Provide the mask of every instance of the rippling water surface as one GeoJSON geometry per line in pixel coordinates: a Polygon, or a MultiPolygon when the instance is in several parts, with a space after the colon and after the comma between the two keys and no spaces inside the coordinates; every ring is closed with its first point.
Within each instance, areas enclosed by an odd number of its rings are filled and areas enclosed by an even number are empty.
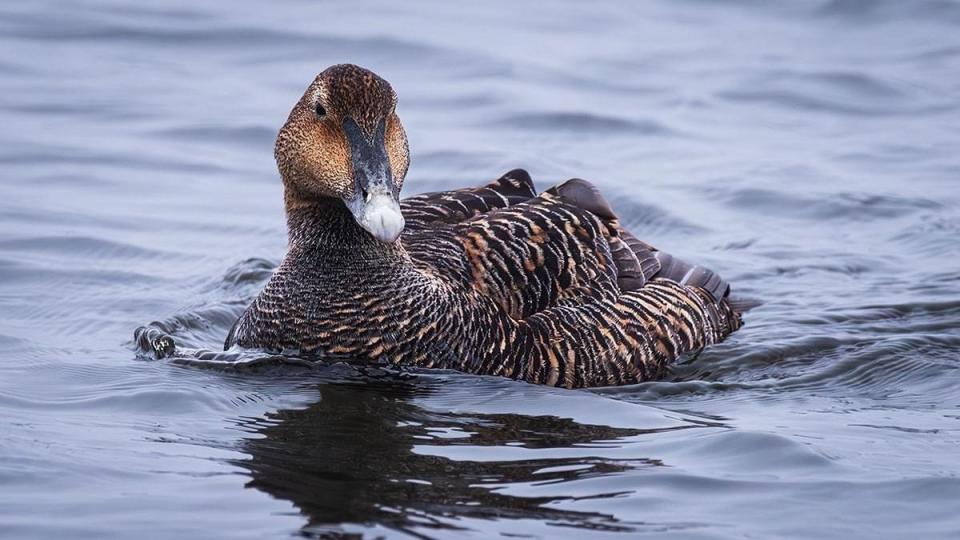
{"type": "Polygon", "coordinates": [[[956,538],[960,531],[960,89],[960,3],[940,0],[714,1],[494,3],[146,2],[48,0],[0,5],[0,536],[7,538],[251,538],[342,535],[432,537],[905,538],[956,538]],[[286,247],[280,187],[271,156],[274,134],[316,71],[344,60],[373,68],[395,84],[413,155],[407,193],[478,184],[521,165],[544,187],[575,175],[596,181],[640,238],[720,270],[739,292],[765,300],[731,340],[677,366],[667,381],[596,391],[565,391],[447,372],[400,375],[255,362],[241,367],[153,360],[137,350],[132,331],[153,320],[188,348],[216,350],[233,321],[269,275],[286,247]]]}

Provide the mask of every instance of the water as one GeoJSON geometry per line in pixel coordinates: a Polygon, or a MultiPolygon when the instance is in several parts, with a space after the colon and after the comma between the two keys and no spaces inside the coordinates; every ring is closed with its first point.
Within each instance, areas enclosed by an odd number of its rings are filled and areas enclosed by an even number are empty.
{"type": "Polygon", "coordinates": [[[960,532],[960,152],[960,3],[937,0],[751,2],[739,1],[567,2],[546,9],[526,2],[329,4],[314,2],[50,1],[2,3],[0,15],[0,538],[252,538],[309,536],[659,538],[955,538],[960,532]],[[313,369],[264,363],[242,369],[153,360],[137,351],[132,331],[150,320],[171,331],[184,347],[216,350],[232,322],[266,279],[285,248],[280,186],[271,157],[273,135],[316,71],[344,60],[372,68],[394,83],[413,153],[406,193],[478,184],[520,165],[529,169],[541,188],[575,175],[593,179],[641,239],[718,269],[741,293],[765,300],[731,340],[677,366],[668,381],[594,391],[565,391],[455,373],[359,374],[346,368],[313,369]]]}

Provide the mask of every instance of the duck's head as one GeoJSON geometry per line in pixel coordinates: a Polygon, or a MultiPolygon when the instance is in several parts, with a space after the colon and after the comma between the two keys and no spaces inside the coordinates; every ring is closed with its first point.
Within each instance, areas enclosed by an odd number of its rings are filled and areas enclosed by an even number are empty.
{"type": "Polygon", "coordinates": [[[405,225],[397,199],[408,168],[409,156],[405,132],[395,111],[396,95],[389,83],[372,72],[354,65],[342,64],[330,67],[318,75],[292,110],[276,141],[275,155],[285,186],[288,207],[320,200],[341,199],[360,226],[382,242],[395,242],[405,225]]]}

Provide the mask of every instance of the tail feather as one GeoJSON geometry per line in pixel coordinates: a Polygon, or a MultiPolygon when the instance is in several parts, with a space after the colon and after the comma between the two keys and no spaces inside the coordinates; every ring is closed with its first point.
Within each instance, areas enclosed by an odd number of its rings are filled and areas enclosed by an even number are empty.
{"type": "Polygon", "coordinates": [[[671,280],[683,285],[701,288],[709,293],[715,301],[720,301],[728,296],[730,289],[730,285],[715,272],[704,267],[688,263],[659,250],[655,255],[659,261],[661,267],[656,276],[671,280]]]}
{"type": "Polygon", "coordinates": [[[729,296],[726,301],[734,311],[738,313],[744,313],[762,305],[764,303],[758,299],[754,298],[738,296],[729,296]]]}

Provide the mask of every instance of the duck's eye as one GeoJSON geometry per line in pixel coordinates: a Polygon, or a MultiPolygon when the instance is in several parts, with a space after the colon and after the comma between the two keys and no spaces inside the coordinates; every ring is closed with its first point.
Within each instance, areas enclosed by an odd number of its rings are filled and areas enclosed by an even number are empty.
{"type": "Polygon", "coordinates": [[[322,104],[318,102],[315,109],[317,116],[322,119],[326,116],[326,111],[322,104]]]}

